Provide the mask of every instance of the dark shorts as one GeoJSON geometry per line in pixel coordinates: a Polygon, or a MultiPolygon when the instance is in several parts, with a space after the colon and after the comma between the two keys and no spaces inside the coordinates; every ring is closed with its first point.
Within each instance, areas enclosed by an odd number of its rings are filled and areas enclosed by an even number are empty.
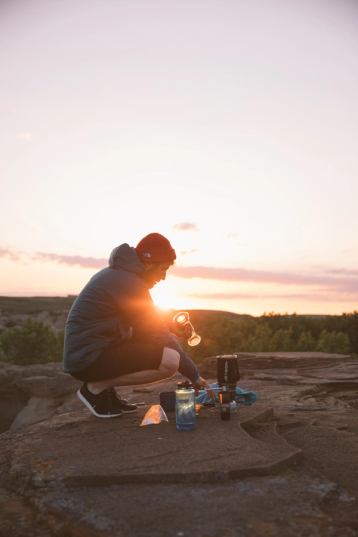
{"type": "Polygon", "coordinates": [[[144,343],[123,342],[114,345],[103,350],[100,356],[93,364],[82,370],[71,374],[76,379],[87,382],[93,382],[111,379],[124,375],[140,371],[158,369],[161,363],[163,351],[163,345],[159,345],[144,343]]]}

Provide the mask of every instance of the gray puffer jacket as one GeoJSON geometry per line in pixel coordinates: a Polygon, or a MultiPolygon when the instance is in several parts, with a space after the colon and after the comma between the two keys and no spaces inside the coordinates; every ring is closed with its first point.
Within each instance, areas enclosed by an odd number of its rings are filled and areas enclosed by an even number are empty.
{"type": "Polygon", "coordinates": [[[154,305],[145,281],[142,276],[144,271],[144,266],[141,262],[134,248],[126,244],[122,244],[112,251],[109,261],[109,266],[96,273],[85,286],[72,305],[65,326],[64,355],[64,370],[69,373],[74,373],[84,369],[94,362],[100,355],[103,349],[118,341],[127,340],[146,342],[159,342],[166,346],[177,349],[180,355],[180,362],[179,371],[186,376],[193,382],[197,381],[199,373],[195,365],[182,348],[175,336],[171,334],[159,315],[154,305]]]}

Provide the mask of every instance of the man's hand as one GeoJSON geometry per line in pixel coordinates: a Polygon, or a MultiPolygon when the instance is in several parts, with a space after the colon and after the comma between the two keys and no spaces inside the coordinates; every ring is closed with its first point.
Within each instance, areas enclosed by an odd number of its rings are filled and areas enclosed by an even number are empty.
{"type": "Polygon", "coordinates": [[[171,331],[178,337],[187,340],[191,337],[193,333],[193,329],[191,324],[189,323],[185,324],[184,326],[177,323],[172,323],[171,327],[171,331]]]}
{"type": "Polygon", "coordinates": [[[210,388],[207,382],[203,377],[199,377],[197,381],[193,386],[196,391],[199,391],[200,389],[204,389],[206,390],[209,397],[211,397],[214,402],[216,401],[216,394],[215,390],[211,389],[210,388]]]}

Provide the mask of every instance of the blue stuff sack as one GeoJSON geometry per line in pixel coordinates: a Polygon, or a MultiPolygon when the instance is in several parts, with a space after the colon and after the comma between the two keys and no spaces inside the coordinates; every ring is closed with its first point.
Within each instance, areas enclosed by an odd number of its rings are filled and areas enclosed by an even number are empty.
{"type": "MultiPolygon", "coordinates": [[[[250,405],[254,403],[258,398],[256,393],[252,391],[246,390],[236,387],[235,394],[235,402],[239,405],[241,404],[246,405],[250,405]]],[[[199,390],[199,392],[195,399],[195,402],[204,405],[212,405],[216,403],[209,395],[206,390],[199,390]]],[[[218,384],[216,383],[212,385],[210,387],[218,396],[219,389],[218,384]]]]}

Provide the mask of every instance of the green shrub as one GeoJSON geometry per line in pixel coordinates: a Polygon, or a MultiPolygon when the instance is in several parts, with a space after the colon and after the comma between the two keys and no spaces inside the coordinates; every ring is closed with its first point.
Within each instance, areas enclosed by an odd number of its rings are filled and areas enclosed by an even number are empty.
{"type": "Polygon", "coordinates": [[[320,334],[317,344],[316,349],[317,351],[331,353],[348,353],[350,348],[349,339],[348,335],[341,332],[334,332],[336,331],[328,332],[327,330],[323,330],[320,334]]]}
{"type": "Polygon", "coordinates": [[[21,365],[28,364],[53,362],[62,360],[63,337],[63,333],[56,334],[49,326],[41,322],[28,318],[23,325],[6,329],[0,334],[0,356],[2,360],[21,365]]]}
{"type": "Polygon", "coordinates": [[[315,350],[316,342],[314,338],[310,332],[308,331],[303,331],[300,335],[297,344],[297,351],[313,351],[315,350]]]}
{"type": "Polygon", "coordinates": [[[273,335],[271,339],[270,350],[280,352],[287,352],[295,350],[295,345],[292,336],[292,331],[293,333],[292,327],[288,329],[278,329],[273,335]]]}

